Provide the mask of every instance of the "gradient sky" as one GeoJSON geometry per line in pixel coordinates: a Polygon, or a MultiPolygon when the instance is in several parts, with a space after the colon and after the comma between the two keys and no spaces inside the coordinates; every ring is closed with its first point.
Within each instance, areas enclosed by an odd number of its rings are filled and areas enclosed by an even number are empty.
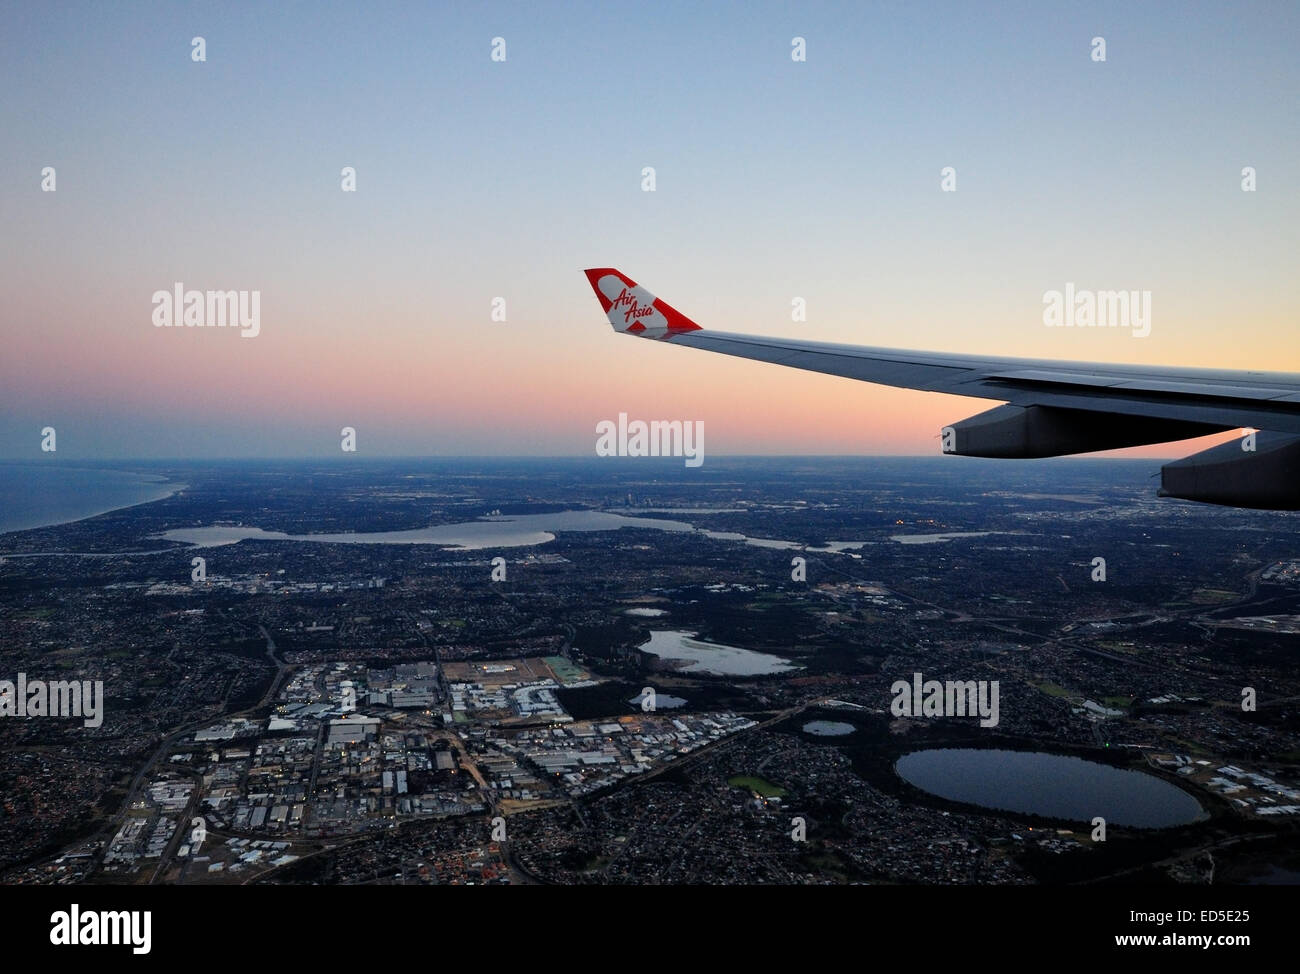
{"type": "MultiPolygon", "coordinates": [[[[581,270],[614,265],[708,328],[872,345],[1051,358],[1300,371],[1300,196],[1297,192],[1300,7],[1293,3],[1078,3],[623,4],[550,2],[527,4],[8,5],[0,32],[0,332],[0,458],[39,457],[40,428],[58,429],[58,457],[339,456],[339,428],[354,426],[364,455],[593,455],[596,421],[617,417],[704,420],[706,454],[938,454],[938,428],[994,404],[879,387],[613,335],[581,270]],[[261,335],[246,340],[230,329],[153,328],[151,294],[178,281],[197,289],[260,289],[261,335]],[[1152,333],[1044,327],[1042,293],[1071,281],[1081,288],[1151,290],[1152,333]],[[42,167],[57,167],[57,193],[40,192],[42,167]],[[957,168],[957,193],[939,191],[942,167],[957,168]],[[1241,192],[1241,167],[1256,167],[1259,191],[1241,192]],[[356,167],[358,192],[340,191],[341,167],[356,167]],[[641,167],[656,167],[657,191],[641,192],[641,167]],[[808,321],[791,322],[792,297],[807,299],[808,321]],[[489,320],[493,297],[507,299],[508,321],[489,320]],[[807,62],[791,62],[794,35],[807,38],[807,62]],[[1094,35],[1106,37],[1106,63],[1089,59],[1094,35]],[[507,62],[489,59],[493,36],[506,38],[507,62]],[[207,62],[190,60],[193,36],[206,38],[207,62]]],[[[1149,455],[1184,456],[1193,445],[1148,448],[1149,455]]]]}

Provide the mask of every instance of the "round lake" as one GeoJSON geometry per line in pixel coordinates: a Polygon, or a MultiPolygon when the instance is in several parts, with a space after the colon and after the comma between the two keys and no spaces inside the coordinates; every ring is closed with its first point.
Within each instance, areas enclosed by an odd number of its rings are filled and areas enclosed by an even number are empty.
{"type": "Polygon", "coordinates": [[[991,809],[1086,822],[1100,815],[1108,824],[1147,828],[1173,827],[1194,822],[1207,814],[1196,799],[1182,789],[1142,771],[1120,769],[1075,757],[994,749],[930,749],[907,754],[896,763],[896,772],[910,784],[939,797],[991,809]]]}
{"type": "Polygon", "coordinates": [[[816,736],[843,736],[853,733],[855,729],[854,725],[844,722],[821,720],[816,720],[804,724],[802,730],[806,733],[816,736]]]}

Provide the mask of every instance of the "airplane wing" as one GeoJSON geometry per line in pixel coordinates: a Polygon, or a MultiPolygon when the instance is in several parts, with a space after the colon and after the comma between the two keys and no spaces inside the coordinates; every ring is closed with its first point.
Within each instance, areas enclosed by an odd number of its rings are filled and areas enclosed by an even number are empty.
{"type": "Polygon", "coordinates": [[[1162,494],[1236,506],[1300,510],[1300,374],[1120,365],[953,354],[846,345],[705,330],[614,268],[596,268],[585,273],[614,330],[625,334],[890,386],[997,400],[1008,404],[942,429],[943,452],[964,455],[1007,457],[1045,457],[1164,442],[1246,427],[1265,431],[1164,467],[1162,494]]]}

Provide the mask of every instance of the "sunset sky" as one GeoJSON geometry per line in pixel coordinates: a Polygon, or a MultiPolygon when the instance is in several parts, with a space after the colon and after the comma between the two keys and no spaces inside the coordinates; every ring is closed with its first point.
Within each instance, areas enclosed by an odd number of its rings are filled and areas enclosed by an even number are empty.
{"type": "MultiPolygon", "coordinates": [[[[40,457],[40,429],[56,427],[59,458],[339,456],[340,428],[356,427],[359,455],[594,455],[595,423],[618,416],[704,421],[708,454],[938,454],[938,428],[994,404],[886,388],[614,335],[581,271],[613,265],[707,328],[859,344],[1031,357],[1300,372],[1299,6],[1293,3],[933,4],[544,3],[459,5],[249,4],[9,5],[0,34],[0,331],[0,458],[40,457]],[[234,328],[154,328],[151,296],[180,282],[188,288],[261,291],[260,335],[243,339],[234,328]],[[1042,294],[1065,287],[1151,291],[1152,333],[1044,327],[1042,294]],[[357,192],[340,190],[342,167],[356,167],[357,192]],[[792,37],[806,37],[807,62],[791,61],[792,37]],[[939,190],[944,166],[956,168],[957,192],[939,190]],[[42,168],[56,168],[57,191],[41,192],[42,168]],[[807,300],[807,322],[791,321],[792,298],[807,300]],[[1092,37],[1106,38],[1106,62],[1090,59],[1092,37]],[[1240,189],[1245,166],[1257,170],[1257,192],[1240,189]],[[506,299],[507,321],[491,321],[493,298],[506,299]],[[205,38],[206,62],[190,59],[194,36],[205,38]],[[656,168],[656,191],[641,191],[645,166],[656,168]],[[506,40],[506,61],[490,59],[496,36],[506,40]]],[[[1195,445],[1148,447],[1147,455],[1183,456],[1195,445]]]]}

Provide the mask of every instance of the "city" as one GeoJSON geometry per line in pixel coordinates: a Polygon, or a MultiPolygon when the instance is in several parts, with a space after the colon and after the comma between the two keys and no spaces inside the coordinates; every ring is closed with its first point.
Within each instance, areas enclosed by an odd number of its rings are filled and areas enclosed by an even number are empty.
{"type": "Polygon", "coordinates": [[[259,488],[265,465],[192,465],[162,471],[178,488],[166,499],[69,524],[0,536],[3,656],[8,672],[85,674],[106,687],[102,727],[36,716],[6,720],[6,883],[228,884],[305,882],[484,883],[839,882],[1024,884],[1097,880],[1240,881],[1294,875],[1300,793],[1291,620],[1300,619],[1300,589],[1289,534],[1265,516],[1164,506],[1112,471],[1145,463],[1070,461],[1015,470],[1024,487],[1006,488],[1000,468],[976,465],[954,486],[942,460],[732,460],[693,472],[598,461],[277,464],[274,489],[259,488]],[[1169,781],[1178,795],[1155,796],[1158,827],[1131,827],[1121,802],[1098,842],[1091,808],[986,807],[908,782],[896,767],[903,756],[975,747],[1068,756],[1169,781]],[[996,719],[896,715],[890,685],[919,676],[998,683],[996,719]],[[485,524],[496,547],[445,546],[392,540],[429,525],[485,524]],[[347,539],[167,541],[187,524],[347,539]],[[576,529],[537,533],[547,517],[576,529]],[[588,530],[583,512],[614,518],[588,530]]]}

